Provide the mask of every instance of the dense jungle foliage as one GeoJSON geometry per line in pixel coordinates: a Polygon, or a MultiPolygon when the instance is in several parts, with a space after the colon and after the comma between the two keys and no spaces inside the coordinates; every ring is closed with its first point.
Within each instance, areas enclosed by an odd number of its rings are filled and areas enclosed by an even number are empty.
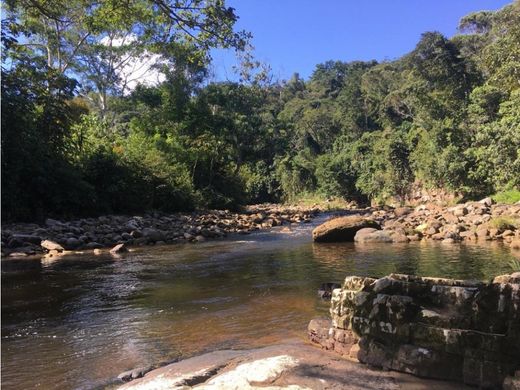
{"type": "Polygon", "coordinates": [[[154,209],[172,211],[201,207],[226,208],[248,203],[289,200],[308,193],[368,201],[405,200],[413,184],[474,197],[520,188],[520,6],[518,1],[495,12],[475,12],[460,20],[459,33],[450,39],[436,32],[425,32],[413,51],[393,61],[330,61],[317,65],[311,77],[305,81],[296,74],[288,81],[275,80],[251,57],[249,33],[233,31],[238,15],[221,0],[109,0],[97,3],[90,0],[6,1],[2,30],[2,219],[7,220],[33,220],[47,216],[78,216],[108,213],[136,213],[154,209]],[[210,82],[211,48],[230,48],[241,56],[237,82],[210,82]],[[161,75],[158,84],[148,85],[127,78],[131,58],[153,58],[153,71],[161,75]]]}

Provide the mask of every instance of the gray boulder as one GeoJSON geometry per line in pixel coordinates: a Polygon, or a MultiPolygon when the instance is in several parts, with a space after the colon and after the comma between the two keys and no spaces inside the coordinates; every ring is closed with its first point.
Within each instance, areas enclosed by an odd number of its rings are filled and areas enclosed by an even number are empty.
{"type": "Polygon", "coordinates": [[[141,231],[144,238],[148,239],[150,241],[155,242],[160,241],[164,241],[166,237],[165,236],[163,232],[159,230],[151,228],[146,228],[141,231]]]}
{"type": "Polygon", "coordinates": [[[392,239],[387,231],[378,230],[373,228],[364,228],[357,231],[357,232],[354,238],[355,242],[363,243],[370,242],[392,242],[392,239]]]}

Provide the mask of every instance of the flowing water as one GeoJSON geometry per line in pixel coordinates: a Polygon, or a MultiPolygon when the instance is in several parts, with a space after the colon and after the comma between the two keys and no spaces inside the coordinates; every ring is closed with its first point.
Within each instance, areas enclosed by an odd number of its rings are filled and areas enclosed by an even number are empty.
{"type": "Polygon", "coordinates": [[[346,275],[381,276],[394,272],[443,277],[485,279],[509,271],[510,251],[502,245],[448,245],[428,243],[358,245],[353,243],[333,244],[312,244],[311,229],[324,219],[323,215],[311,224],[296,226],[290,234],[277,230],[198,244],[141,248],[119,259],[108,256],[83,255],[78,257],[65,257],[50,262],[36,259],[2,260],[2,326],[1,361],[2,389],[82,389],[103,388],[113,383],[119,373],[132,368],[159,363],[215,349],[257,347],[296,337],[305,337],[306,325],[311,318],[327,314],[328,304],[317,297],[317,289],[322,282],[341,281],[346,275]]]}

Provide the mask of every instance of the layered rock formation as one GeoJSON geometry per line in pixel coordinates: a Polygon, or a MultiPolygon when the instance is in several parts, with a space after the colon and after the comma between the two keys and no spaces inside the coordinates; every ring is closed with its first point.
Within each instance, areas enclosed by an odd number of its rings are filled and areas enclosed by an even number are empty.
{"type": "Polygon", "coordinates": [[[379,279],[351,276],[346,278],[342,288],[333,291],[330,309],[332,320],[313,320],[309,325],[309,335],[312,341],[337,352],[374,366],[413,374],[424,377],[462,381],[467,384],[488,388],[501,388],[503,383],[519,383],[512,375],[520,368],[520,273],[497,277],[490,283],[432,278],[425,278],[395,274],[379,279]]]}

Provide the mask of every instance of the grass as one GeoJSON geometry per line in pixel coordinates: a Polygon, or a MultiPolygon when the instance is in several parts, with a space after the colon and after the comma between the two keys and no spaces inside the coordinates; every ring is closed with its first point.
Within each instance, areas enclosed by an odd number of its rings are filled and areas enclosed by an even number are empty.
{"type": "Polygon", "coordinates": [[[495,217],[497,218],[493,218],[490,222],[490,226],[500,230],[508,230],[506,229],[513,230],[519,228],[520,228],[520,222],[517,218],[511,217],[495,217]]]}
{"type": "Polygon", "coordinates": [[[504,191],[498,193],[494,195],[492,195],[492,198],[495,202],[500,203],[513,204],[520,201],[520,190],[516,189],[512,189],[504,191]]]}
{"type": "Polygon", "coordinates": [[[520,260],[511,260],[509,263],[509,265],[512,269],[513,272],[520,272],[520,260]]]}
{"type": "Polygon", "coordinates": [[[339,198],[328,198],[324,196],[317,194],[312,194],[306,193],[294,198],[293,198],[285,203],[289,205],[294,205],[306,207],[311,207],[316,206],[322,209],[322,210],[331,211],[343,210],[349,207],[349,203],[343,199],[339,198]]]}

